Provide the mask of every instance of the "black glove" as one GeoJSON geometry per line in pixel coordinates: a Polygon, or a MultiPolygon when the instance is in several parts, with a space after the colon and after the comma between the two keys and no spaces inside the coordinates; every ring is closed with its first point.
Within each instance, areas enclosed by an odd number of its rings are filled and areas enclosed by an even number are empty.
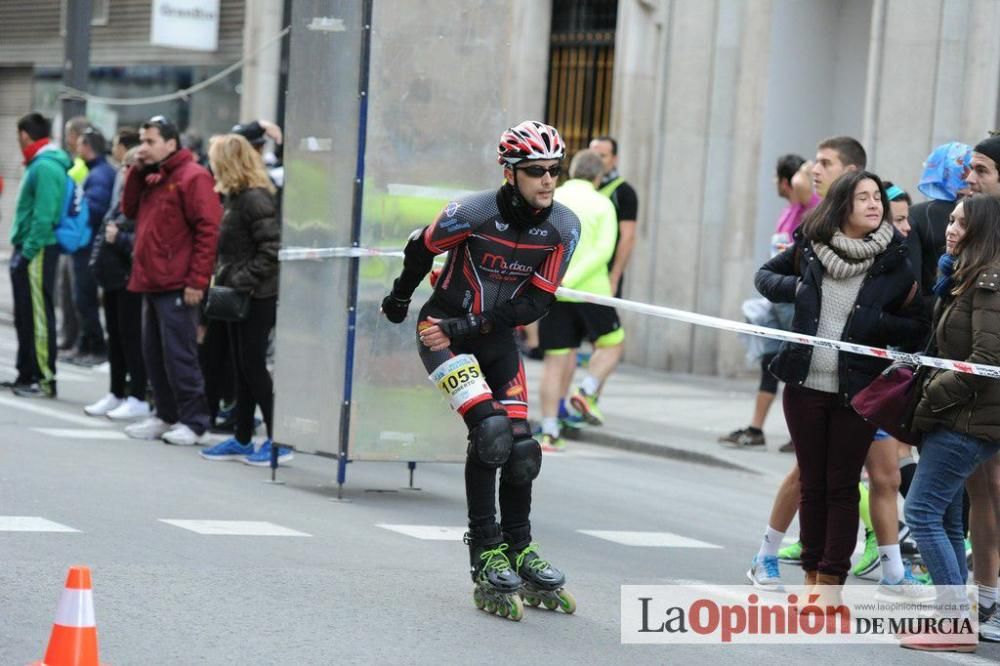
{"type": "Polygon", "coordinates": [[[492,323],[475,314],[469,313],[464,316],[444,319],[438,322],[438,326],[445,335],[452,341],[461,340],[477,334],[487,334],[492,328],[492,323]]]}
{"type": "Polygon", "coordinates": [[[407,315],[410,299],[400,299],[391,292],[383,299],[381,306],[381,310],[390,322],[398,324],[403,322],[407,315]]]}

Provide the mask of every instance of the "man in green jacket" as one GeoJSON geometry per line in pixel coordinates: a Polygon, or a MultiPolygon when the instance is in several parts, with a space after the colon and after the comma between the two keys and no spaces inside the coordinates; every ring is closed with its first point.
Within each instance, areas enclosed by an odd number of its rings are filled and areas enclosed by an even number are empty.
{"type": "Polygon", "coordinates": [[[14,381],[5,383],[17,395],[24,397],[56,397],[56,345],[54,299],[54,286],[59,252],[54,230],[60,219],[67,187],[67,173],[73,164],[69,156],[50,141],[51,122],[40,114],[30,113],[19,120],[17,125],[18,137],[26,168],[19,191],[11,234],[12,253],[9,266],[14,300],[14,317],[18,340],[18,348],[16,366],[18,374],[14,381]]]}

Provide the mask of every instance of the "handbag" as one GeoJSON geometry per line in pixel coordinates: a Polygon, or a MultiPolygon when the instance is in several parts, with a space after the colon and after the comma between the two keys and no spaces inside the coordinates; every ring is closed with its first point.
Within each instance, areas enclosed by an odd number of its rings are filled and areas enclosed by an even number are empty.
{"type": "Polygon", "coordinates": [[[856,394],[851,401],[852,406],[858,414],[896,439],[907,444],[914,445],[920,443],[921,433],[912,430],[912,419],[921,395],[927,369],[924,365],[919,367],[906,363],[893,363],[868,386],[856,394]]]}
{"type": "Polygon", "coordinates": [[[204,313],[209,319],[231,322],[240,322],[247,319],[251,303],[251,292],[241,291],[230,287],[213,285],[209,287],[206,298],[204,313]]]}

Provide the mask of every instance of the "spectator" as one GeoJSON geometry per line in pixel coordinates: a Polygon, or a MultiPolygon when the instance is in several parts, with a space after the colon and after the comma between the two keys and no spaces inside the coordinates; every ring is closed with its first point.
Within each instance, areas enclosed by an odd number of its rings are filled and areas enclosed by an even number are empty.
{"type": "MultiPolygon", "coordinates": [[[[823,202],[807,216],[793,246],[763,265],[754,281],[762,294],[774,302],[794,302],[793,332],[881,347],[889,343],[909,349],[919,346],[928,330],[909,262],[902,250],[902,240],[889,221],[890,204],[879,177],[867,171],[851,171],[833,181],[823,202]]],[[[786,420],[793,440],[801,478],[800,518],[801,560],[807,583],[823,585],[831,597],[822,601],[839,601],[839,588],[846,578],[857,535],[860,474],[875,430],[850,407],[849,400],[889,365],[887,360],[785,342],[770,368],[787,385],[783,396],[786,420]]]]}
{"type": "Polygon", "coordinates": [[[26,169],[18,197],[11,233],[12,253],[9,266],[13,293],[15,326],[18,342],[16,380],[7,384],[17,396],[56,398],[56,343],[54,301],[54,286],[59,252],[54,230],[60,219],[67,190],[68,172],[72,165],[71,157],[50,141],[51,122],[38,113],[31,113],[19,119],[17,126],[19,143],[24,159],[26,169]]]}
{"type": "Polygon", "coordinates": [[[177,128],[164,116],[156,116],[142,125],[137,164],[128,170],[122,198],[122,213],[136,221],[133,261],[128,289],[143,295],[143,354],[156,405],[157,415],[126,427],[126,435],[142,439],[162,439],[169,444],[192,445],[202,442],[208,426],[208,411],[197,353],[197,331],[199,308],[211,276],[222,212],[211,175],[195,163],[191,152],[178,148],[177,128]]]}
{"type": "Polygon", "coordinates": [[[128,149],[121,159],[122,164],[115,181],[112,198],[113,205],[105,217],[94,244],[90,267],[103,291],[103,302],[108,334],[108,356],[110,368],[110,392],[98,401],[83,408],[86,413],[93,416],[105,416],[114,420],[128,421],[150,417],[151,410],[146,398],[147,377],[141,349],[142,297],[126,289],[131,268],[135,229],[134,221],[124,216],[120,209],[120,198],[125,172],[135,164],[138,151],[138,133],[133,130],[119,130],[114,142],[117,150],[128,149]]]}
{"type": "MultiPolygon", "coordinates": [[[[236,420],[234,437],[202,452],[202,456],[210,460],[242,459],[247,464],[265,466],[270,465],[273,433],[273,384],[266,362],[269,335],[276,322],[279,264],[280,234],[273,194],[275,189],[268,178],[263,162],[245,138],[237,134],[214,137],[210,144],[209,159],[217,181],[216,190],[224,195],[224,213],[220,230],[214,285],[230,287],[250,295],[250,309],[246,320],[227,324],[231,349],[234,357],[237,381],[236,420]],[[257,406],[261,408],[268,437],[255,452],[253,443],[254,415],[257,406]]],[[[282,447],[278,452],[279,463],[289,460],[293,455],[290,449],[282,447]]]]}
{"type": "MultiPolygon", "coordinates": [[[[59,257],[56,284],[56,305],[61,315],[60,339],[58,349],[65,351],[77,349],[80,333],[80,322],[78,317],[73,284],[74,267],[72,256],[63,254],[59,257]]],[[[65,123],[63,135],[65,149],[70,154],[73,163],[68,175],[81,186],[89,173],[85,161],[77,155],[78,141],[90,124],[86,116],[75,116],[65,123]]]]}
{"type": "Polygon", "coordinates": [[[271,181],[277,189],[277,193],[279,197],[284,184],[284,169],[279,160],[274,153],[265,153],[264,149],[270,137],[277,150],[283,145],[283,136],[281,128],[274,123],[264,120],[257,120],[249,123],[235,125],[232,129],[233,133],[238,134],[246,138],[263,159],[267,173],[271,181]]]}
{"type": "MultiPolygon", "coordinates": [[[[916,475],[905,504],[905,516],[943,603],[956,601],[947,595],[948,586],[960,586],[962,602],[968,575],[961,515],[963,484],[978,466],[994,457],[1000,447],[1000,382],[993,378],[934,369],[924,384],[912,425],[924,433],[916,475]]],[[[941,275],[933,289],[940,299],[935,334],[937,357],[995,366],[1000,364],[1000,281],[995,277],[1000,271],[1000,197],[976,195],[957,204],[946,232],[946,253],[941,263],[941,275]]],[[[981,639],[1000,641],[1000,617],[995,612],[980,625],[981,639]]],[[[917,635],[904,642],[904,646],[919,649],[941,649],[940,641],[917,635]]],[[[996,549],[996,542],[983,545],[996,549]]],[[[976,577],[980,581],[977,560],[976,577]]]]}
{"type": "MultiPolygon", "coordinates": [[[[812,165],[799,155],[789,154],[778,158],[776,176],[777,194],[789,203],[782,212],[772,237],[771,256],[775,256],[793,243],[793,234],[800,225],[805,214],[819,203],[820,197],[813,192],[808,173],[812,165]]],[[[768,339],[752,337],[750,343],[761,366],[761,377],[752,418],[748,427],[735,430],[725,436],[719,438],[719,442],[734,444],[738,446],[766,446],[763,426],[778,391],[778,382],[768,369],[778,350],[778,342],[768,339]]],[[[755,314],[747,317],[750,323],[787,330],[791,327],[792,307],[788,304],[773,304],[765,299],[756,298],[744,303],[743,312],[755,314]]],[[[794,450],[792,443],[788,442],[780,447],[780,452],[790,452],[794,450]]]]}
{"type": "Polygon", "coordinates": [[[97,232],[110,206],[116,173],[105,157],[106,140],[97,128],[89,127],[78,137],[77,154],[86,163],[88,174],[83,184],[83,191],[90,209],[90,223],[95,235],[90,244],[72,253],[74,296],[81,332],[75,354],[66,360],[71,363],[88,367],[103,363],[107,358],[107,350],[99,312],[98,285],[90,266],[93,246],[98,243],[97,232]]]}
{"type": "MultiPolygon", "coordinates": [[[[624,336],[616,311],[612,307],[572,301],[558,296],[547,316],[540,321],[540,347],[546,352],[541,387],[542,409],[542,437],[540,445],[543,451],[555,452],[564,450],[565,444],[560,435],[558,409],[569,388],[576,365],[576,350],[584,339],[589,339],[600,353],[594,353],[588,371],[586,396],[595,395],[593,406],[589,412],[591,419],[600,414],[596,409],[596,395],[621,358],[624,336]]],[[[608,263],[614,252],[617,224],[614,208],[607,198],[595,192],[602,173],[602,162],[599,154],[590,150],[580,150],[573,158],[570,168],[570,180],[555,190],[555,200],[569,208],[581,221],[580,239],[563,279],[562,286],[603,296],[611,296],[608,263]]]]}
{"type": "Polygon", "coordinates": [[[635,237],[638,214],[638,197],[635,191],[618,172],[618,142],[610,136],[601,136],[591,141],[589,147],[600,155],[603,161],[604,173],[598,191],[610,199],[615,208],[618,220],[618,235],[613,259],[609,264],[609,277],[613,294],[620,298],[622,294],[624,273],[635,244],[635,237]]]}

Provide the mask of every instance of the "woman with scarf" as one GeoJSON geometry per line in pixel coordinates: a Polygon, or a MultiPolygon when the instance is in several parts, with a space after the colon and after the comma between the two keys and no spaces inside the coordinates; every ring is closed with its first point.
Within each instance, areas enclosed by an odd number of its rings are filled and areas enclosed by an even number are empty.
{"type": "MultiPolygon", "coordinates": [[[[795,303],[792,331],[862,345],[913,349],[919,346],[927,333],[927,322],[902,237],[891,224],[889,200],[880,178],[870,172],[859,170],[845,173],[833,183],[824,201],[809,214],[795,236],[794,244],[761,267],[754,282],[761,294],[775,303],[795,303]]],[[[876,429],[854,411],[849,400],[889,365],[886,359],[785,342],[769,368],[786,386],[782,403],[801,473],[800,524],[803,549],[801,559],[807,585],[824,585],[835,602],[848,572],[857,534],[860,473],[876,429]]]]}
{"type": "MultiPolygon", "coordinates": [[[[964,586],[948,589],[939,587],[939,597],[952,591],[963,600],[968,575],[962,520],[963,487],[975,468],[1000,451],[1000,381],[996,378],[933,368],[922,387],[913,422],[914,428],[924,433],[918,466],[905,506],[905,517],[936,586],[964,586]]],[[[939,277],[933,289],[939,299],[935,310],[934,355],[943,358],[1000,367],[1000,198],[978,194],[959,203],[952,212],[946,232],[946,253],[939,262],[939,277]]],[[[985,640],[1000,641],[1000,614],[981,618],[980,634],[985,640]]],[[[939,642],[917,637],[907,646],[919,649],[941,649],[939,642]]]]}

